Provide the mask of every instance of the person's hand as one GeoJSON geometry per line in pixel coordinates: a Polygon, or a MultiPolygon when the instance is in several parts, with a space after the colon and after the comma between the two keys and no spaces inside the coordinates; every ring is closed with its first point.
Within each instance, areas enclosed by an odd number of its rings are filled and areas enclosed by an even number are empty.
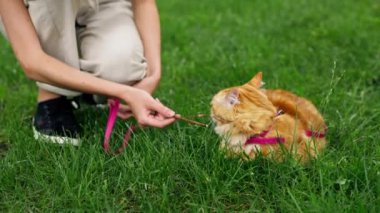
{"type": "MultiPolygon", "coordinates": [[[[119,105],[119,109],[117,113],[117,116],[122,119],[125,120],[133,116],[132,110],[131,109],[128,105],[120,103],[119,105]]],[[[110,106],[114,104],[114,100],[112,99],[108,99],[108,106],[110,106]]]]}
{"type": "Polygon", "coordinates": [[[153,94],[154,91],[158,85],[160,80],[160,77],[152,75],[150,75],[133,85],[133,87],[141,89],[151,94],[153,94]]]}
{"type": "MultiPolygon", "coordinates": [[[[133,85],[133,87],[144,90],[145,91],[151,94],[152,94],[158,85],[159,83],[160,78],[155,76],[149,76],[147,77],[133,85]]],[[[120,104],[118,114],[117,112],[118,117],[125,120],[133,116],[132,110],[131,109],[128,105],[124,104],[120,104]]],[[[112,99],[108,99],[108,105],[112,104],[113,100],[112,99]]]]}
{"type": "Polygon", "coordinates": [[[130,96],[125,100],[130,108],[124,108],[126,112],[131,111],[139,124],[142,126],[149,126],[162,128],[172,123],[176,120],[175,113],[174,111],[163,105],[160,101],[156,100],[147,92],[143,90],[139,89],[133,89],[133,93],[127,94],[130,96]]]}

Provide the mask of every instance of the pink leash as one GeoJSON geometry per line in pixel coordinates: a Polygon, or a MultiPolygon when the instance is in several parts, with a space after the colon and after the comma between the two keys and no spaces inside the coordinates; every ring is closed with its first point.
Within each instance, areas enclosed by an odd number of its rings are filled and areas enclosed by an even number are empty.
{"type": "Polygon", "coordinates": [[[117,113],[119,109],[120,101],[114,98],[114,102],[110,104],[109,110],[109,114],[106,128],[104,137],[103,146],[104,151],[108,154],[112,154],[116,155],[122,153],[128,145],[129,138],[136,128],[136,126],[132,125],[129,127],[124,137],[122,145],[114,152],[111,153],[110,148],[109,142],[112,132],[115,122],[117,118],[117,113]]]}

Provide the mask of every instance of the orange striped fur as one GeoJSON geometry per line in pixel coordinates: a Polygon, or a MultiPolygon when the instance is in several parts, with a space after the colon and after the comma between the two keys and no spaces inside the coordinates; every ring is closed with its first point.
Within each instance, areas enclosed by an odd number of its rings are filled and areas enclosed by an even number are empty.
{"type": "Polygon", "coordinates": [[[286,153],[289,153],[298,160],[304,163],[317,156],[324,148],[326,144],[325,138],[308,137],[305,133],[306,130],[311,130],[315,132],[325,132],[327,127],[322,116],[311,102],[290,92],[283,90],[267,90],[261,89],[262,81],[262,73],[260,72],[253,77],[251,81],[241,86],[232,87],[218,92],[213,98],[211,104],[211,116],[216,125],[214,130],[222,139],[220,145],[221,149],[225,150],[228,156],[241,156],[245,159],[254,159],[260,152],[262,156],[281,161],[286,153]],[[266,137],[274,137],[279,136],[285,138],[285,143],[272,145],[261,145],[257,144],[245,145],[246,140],[250,137],[261,133],[269,129],[269,131],[266,137]],[[277,114],[281,109],[282,115],[277,114]]]}

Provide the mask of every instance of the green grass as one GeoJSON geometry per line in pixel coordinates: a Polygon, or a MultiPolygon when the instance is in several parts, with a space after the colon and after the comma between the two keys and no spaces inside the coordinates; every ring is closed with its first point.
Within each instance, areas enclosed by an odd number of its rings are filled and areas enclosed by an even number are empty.
{"type": "MultiPolygon", "coordinates": [[[[286,162],[279,164],[260,159],[248,162],[225,158],[218,150],[218,138],[211,128],[203,128],[177,123],[165,129],[147,129],[137,132],[124,154],[114,157],[106,156],[100,147],[107,115],[106,111],[86,107],[76,112],[86,132],[82,146],[78,148],[57,146],[38,142],[33,139],[31,128],[31,118],[35,110],[36,86],[24,76],[6,41],[0,39],[0,211],[18,212],[23,211],[148,211],[157,212],[202,211],[295,212],[380,212],[380,206],[380,36],[380,2],[372,0],[353,1],[307,0],[261,1],[256,0],[192,1],[158,1],[161,14],[163,42],[163,79],[159,89],[155,95],[184,116],[208,112],[210,99],[220,89],[246,82],[259,70],[263,71],[266,87],[287,89],[312,100],[321,110],[329,126],[328,139],[330,143],[322,156],[310,165],[303,167],[286,162]]],[[[126,127],[119,120],[117,130],[119,138],[126,127]]]]}

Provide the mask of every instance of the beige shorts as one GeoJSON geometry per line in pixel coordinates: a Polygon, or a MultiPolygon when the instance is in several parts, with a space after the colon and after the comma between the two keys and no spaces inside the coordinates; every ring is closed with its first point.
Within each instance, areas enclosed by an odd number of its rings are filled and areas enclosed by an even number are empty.
{"type": "MultiPolygon", "coordinates": [[[[144,78],[146,74],[147,64],[144,55],[142,42],[134,22],[133,17],[130,0],[26,0],[25,2],[43,48],[46,53],[70,65],[83,71],[88,72],[97,77],[124,84],[130,85],[144,78]]],[[[53,86],[45,83],[37,82],[38,87],[54,93],[66,96],[75,96],[80,94],[79,92],[53,86]]]]}

